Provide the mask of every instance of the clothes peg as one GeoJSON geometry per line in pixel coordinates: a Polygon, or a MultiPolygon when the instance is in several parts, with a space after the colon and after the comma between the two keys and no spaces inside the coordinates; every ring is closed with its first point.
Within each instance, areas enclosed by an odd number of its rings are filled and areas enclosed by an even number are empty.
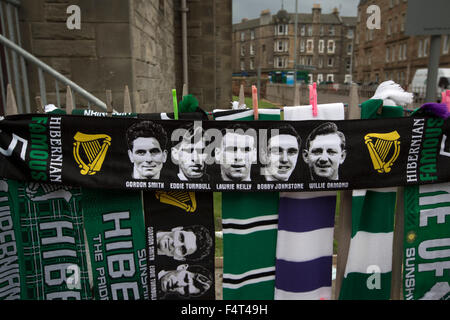
{"type": "Polygon", "coordinates": [[[312,109],[313,117],[317,117],[318,113],[317,102],[317,83],[315,82],[311,85],[309,85],[309,90],[310,96],[309,98],[311,106],[312,104],[312,109]]]}
{"type": "Polygon", "coordinates": [[[252,96],[253,106],[254,116],[254,120],[258,120],[258,104],[257,93],[257,89],[255,85],[252,85],[252,96]]]}
{"type": "Polygon", "coordinates": [[[174,118],[176,120],[178,120],[179,116],[178,118],[178,107],[177,96],[176,89],[172,89],[173,102],[174,118]]]}
{"type": "Polygon", "coordinates": [[[446,104],[449,112],[450,110],[450,90],[444,90],[446,91],[442,92],[442,103],[446,104]]]}

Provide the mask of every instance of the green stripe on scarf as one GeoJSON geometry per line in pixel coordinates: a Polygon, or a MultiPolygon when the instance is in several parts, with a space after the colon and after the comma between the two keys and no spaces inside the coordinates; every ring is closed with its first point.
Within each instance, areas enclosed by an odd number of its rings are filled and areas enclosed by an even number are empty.
{"type": "MultiPolygon", "coordinates": [[[[387,189],[359,190],[354,190],[352,197],[352,238],[350,244],[349,254],[345,273],[339,297],[340,300],[355,299],[377,299],[381,300],[390,298],[392,262],[392,246],[395,208],[396,200],[396,189],[387,189]]],[[[383,106],[383,100],[372,99],[363,103],[361,107],[361,119],[373,119],[403,116],[403,108],[395,106],[383,106]]]]}
{"type": "Polygon", "coordinates": [[[17,212],[20,218],[20,227],[25,269],[26,299],[38,300],[67,299],[89,299],[91,295],[89,285],[83,228],[83,219],[80,202],[81,198],[80,189],[66,187],[46,185],[35,183],[23,183],[9,182],[10,194],[17,199],[17,212]]]}
{"type": "Polygon", "coordinates": [[[83,208],[85,224],[93,274],[95,299],[108,300],[125,300],[148,299],[149,295],[147,281],[147,265],[145,243],[145,229],[141,193],[132,191],[128,192],[120,191],[89,189],[83,189],[83,208]]]}
{"type": "MultiPolygon", "coordinates": [[[[223,242],[224,267],[223,292],[223,300],[230,300],[246,299],[253,300],[273,300],[275,285],[275,266],[277,231],[277,221],[262,221],[263,226],[255,231],[250,230],[245,234],[239,234],[235,231],[224,229],[223,242]],[[229,280],[238,276],[238,281],[229,280]],[[250,273],[247,277],[244,273],[250,273]]],[[[278,215],[279,192],[238,193],[224,192],[222,196],[222,218],[224,223],[229,219],[258,219],[265,216],[278,215]]],[[[259,112],[259,120],[280,120],[279,110],[263,110],[259,112]]],[[[240,118],[237,113],[235,120],[253,120],[253,116],[240,118]]]]}

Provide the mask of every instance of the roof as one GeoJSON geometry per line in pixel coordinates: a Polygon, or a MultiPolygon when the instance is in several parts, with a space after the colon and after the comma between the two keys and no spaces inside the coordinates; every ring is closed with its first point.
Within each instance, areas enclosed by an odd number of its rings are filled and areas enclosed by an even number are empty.
{"type": "MultiPolygon", "coordinates": [[[[243,22],[237,23],[232,26],[233,31],[237,31],[255,28],[259,26],[273,24],[273,17],[277,15],[271,15],[271,19],[262,19],[267,22],[261,23],[261,18],[251,19],[243,22]]],[[[341,22],[336,14],[331,13],[329,14],[320,14],[320,24],[341,24],[341,22]]],[[[298,24],[308,24],[313,23],[313,13],[298,13],[298,24]]],[[[352,26],[356,26],[357,17],[345,17],[341,16],[342,22],[346,25],[352,26]]],[[[293,23],[295,20],[295,13],[289,13],[290,22],[293,23]]]]}

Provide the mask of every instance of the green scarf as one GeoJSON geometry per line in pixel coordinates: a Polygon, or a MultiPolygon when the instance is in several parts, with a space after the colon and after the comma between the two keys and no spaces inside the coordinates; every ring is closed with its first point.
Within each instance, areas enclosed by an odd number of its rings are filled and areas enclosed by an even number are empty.
{"type": "MultiPolygon", "coordinates": [[[[394,218],[396,199],[396,188],[383,188],[368,190],[354,190],[352,196],[352,233],[347,263],[339,299],[344,300],[355,299],[382,300],[390,298],[392,265],[392,249],[394,218]]],[[[361,119],[403,117],[403,108],[395,106],[383,106],[383,100],[372,99],[363,103],[361,107],[361,119]]]]}

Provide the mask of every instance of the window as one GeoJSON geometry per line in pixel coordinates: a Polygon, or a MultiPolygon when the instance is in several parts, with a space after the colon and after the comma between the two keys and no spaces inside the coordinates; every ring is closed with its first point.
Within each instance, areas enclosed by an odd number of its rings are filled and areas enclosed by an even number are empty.
{"type": "Polygon", "coordinates": [[[304,52],[305,50],[305,42],[303,38],[300,42],[300,52],[304,52]]]}
{"type": "Polygon", "coordinates": [[[244,41],[245,39],[245,32],[241,32],[240,39],[241,37],[241,41],[244,41]]]}
{"type": "Polygon", "coordinates": [[[347,84],[351,83],[352,79],[352,78],[351,74],[346,74],[344,79],[344,83],[348,83],[347,84]]]}
{"type": "Polygon", "coordinates": [[[312,26],[310,24],[308,27],[308,36],[312,36],[313,30],[312,26]]]}
{"type": "Polygon", "coordinates": [[[245,48],[242,44],[241,49],[241,56],[244,56],[245,54],[245,48]]]}
{"type": "Polygon", "coordinates": [[[327,47],[327,52],[330,53],[334,53],[335,49],[335,44],[334,40],[328,40],[327,47]]]}
{"type": "Polygon", "coordinates": [[[334,26],[329,26],[329,34],[330,36],[334,36],[335,34],[335,30],[334,26]]]}
{"type": "Polygon", "coordinates": [[[371,29],[368,31],[368,35],[369,39],[367,40],[372,41],[373,39],[373,29],[371,29]]]}
{"type": "Polygon", "coordinates": [[[241,71],[245,70],[245,64],[244,60],[241,60],[240,63],[240,67],[241,71]]]}
{"type": "Polygon", "coordinates": [[[319,57],[318,62],[318,67],[321,68],[323,67],[323,57],[319,57]]]}
{"type": "Polygon", "coordinates": [[[320,36],[323,36],[324,34],[324,27],[322,24],[320,27],[320,36]]]}
{"type": "Polygon", "coordinates": [[[323,53],[324,51],[324,40],[319,40],[318,47],[318,49],[319,53],[323,53]]]}
{"type": "Polygon", "coordinates": [[[284,25],[278,25],[278,35],[280,35],[284,34],[285,30],[284,25]]]}
{"type": "Polygon", "coordinates": [[[353,47],[351,43],[350,42],[347,46],[347,54],[352,54],[352,51],[353,47]]]}
{"type": "Polygon", "coordinates": [[[402,47],[403,47],[403,53],[402,57],[403,55],[403,60],[407,60],[407,45],[405,42],[402,47]]]}
{"type": "Polygon", "coordinates": [[[444,54],[448,54],[449,52],[449,41],[450,43],[449,35],[445,35],[444,37],[443,35],[443,44],[442,49],[443,47],[442,52],[444,54]]]}
{"type": "Polygon", "coordinates": [[[351,68],[351,61],[350,59],[346,59],[346,71],[348,72],[352,71],[350,70],[351,68]]]}
{"type": "Polygon", "coordinates": [[[250,69],[253,70],[254,68],[254,59],[250,59],[250,69]]]}
{"type": "Polygon", "coordinates": [[[313,81],[313,75],[312,74],[308,74],[308,79],[309,83],[312,83],[313,81]]]}
{"type": "Polygon", "coordinates": [[[389,62],[390,58],[390,49],[388,46],[386,49],[386,60],[385,58],[386,62],[389,62]]]}
{"type": "Polygon", "coordinates": [[[334,74],[327,74],[327,82],[334,82],[334,74]]]}
{"type": "Polygon", "coordinates": [[[280,40],[276,43],[278,43],[277,47],[277,51],[280,52],[282,52],[284,49],[284,45],[282,40],[280,40]]]}
{"type": "Polygon", "coordinates": [[[405,28],[406,18],[405,14],[402,14],[400,27],[400,31],[404,32],[405,28]]]}
{"type": "Polygon", "coordinates": [[[403,48],[403,45],[399,45],[398,48],[398,61],[402,61],[403,60],[402,56],[403,58],[402,52],[403,54],[402,46],[403,48]]]}
{"type": "Polygon", "coordinates": [[[286,39],[286,41],[284,41],[284,51],[287,52],[288,51],[288,47],[289,43],[286,39]]]}
{"type": "Polygon", "coordinates": [[[394,5],[394,0],[389,0],[389,8],[392,8],[394,5]]]}
{"type": "Polygon", "coordinates": [[[423,56],[423,40],[419,40],[418,45],[418,56],[419,58],[423,56]]]}
{"type": "Polygon", "coordinates": [[[396,57],[396,47],[394,46],[392,46],[391,51],[391,61],[394,62],[396,57]]]}
{"type": "Polygon", "coordinates": [[[300,32],[301,36],[305,36],[305,25],[302,25],[301,28],[300,32]]]}
{"type": "Polygon", "coordinates": [[[308,39],[307,41],[307,45],[306,47],[307,53],[313,53],[314,47],[314,43],[312,39],[308,39]]]}
{"type": "Polygon", "coordinates": [[[388,20],[387,29],[387,34],[389,37],[392,33],[392,20],[390,19],[388,20]]]}
{"type": "Polygon", "coordinates": [[[328,65],[327,63],[328,67],[333,67],[334,63],[334,58],[330,57],[328,59],[328,65]]]}
{"type": "Polygon", "coordinates": [[[306,63],[308,66],[312,66],[312,57],[309,56],[308,58],[307,56],[306,63]]]}
{"type": "Polygon", "coordinates": [[[423,56],[426,57],[428,56],[428,48],[429,40],[427,37],[424,41],[423,50],[423,56]]]}
{"type": "Polygon", "coordinates": [[[398,32],[398,18],[396,17],[394,17],[394,21],[393,24],[394,22],[393,28],[393,32],[394,34],[398,32]]]}
{"type": "Polygon", "coordinates": [[[252,30],[250,32],[250,39],[253,40],[254,40],[255,36],[255,32],[256,31],[252,30]]]}
{"type": "Polygon", "coordinates": [[[283,68],[284,66],[284,59],[281,57],[276,57],[275,60],[275,66],[278,68],[283,68]]]}
{"type": "Polygon", "coordinates": [[[347,33],[347,37],[351,39],[355,36],[354,35],[353,29],[348,29],[347,33]]]}
{"type": "Polygon", "coordinates": [[[250,44],[250,55],[254,55],[255,54],[254,49],[254,45],[252,44],[250,44]]]}
{"type": "Polygon", "coordinates": [[[317,82],[319,83],[323,82],[323,74],[318,74],[317,77],[317,82]]]}

